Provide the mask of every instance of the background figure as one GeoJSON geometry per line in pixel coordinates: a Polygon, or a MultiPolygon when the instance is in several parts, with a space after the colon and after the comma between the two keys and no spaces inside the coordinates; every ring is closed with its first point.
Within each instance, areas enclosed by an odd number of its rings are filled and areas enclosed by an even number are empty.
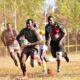
{"type": "Polygon", "coordinates": [[[34,23],[34,27],[37,31],[38,29],[39,34],[40,32],[40,36],[43,40],[43,43],[39,45],[39,52],[38,52],[40,56],[41,61],[42,61],[43,70],[46,74],[47,72],[46,63],[44,62],[49,62],[49,60],[46,55],[47,47],[45,44],[45,40],[44,31],[43,30],[39,30],[38,24],[36,23],[34,23]]]}
{"type": "Polygon", "coordinates": [[[51,38],[50,43],[50,47],[51,51],[53,57],[56,58],[57,64],[57,72],[61,71],[60,70],[60,62],[63,56],[64,58],[65,58],[67,62],[69,62],[69,58],[68,58],[67,54],[64,56],[62,55],[64,55],[64,51],[63,42],[66,36],[66,30],[64,29],[65,28],[60,25],[59,24],[58,22],[54,22],[53,16],[49,16],[48,19],[48,23],[45,27],[45,35],[46,43],[45,41],[46,45],[49,45],[48,42],[49,44],[49,38],[51,38]]]}
{"type": "Polygon", "coordinates": [[[46,45],[45,44],[45,40],[44,31],[39,31],[41,35],[41,37],[43,40],[43,44],[41,45],[39,45],[40,52],[40,56],[41,60],[44,59],[46,61],[44,62],[49,62],[49,58],[48,60],[46,53],[48,49],[46,45]]]}
{"type": "Polygon", "coordinates": [[[29,44],[27,45],[23,45],[23,47],[22,45],[23,49],[21,57],[21,68],[23,73],[23,77],[28,77],[26,70],[26,66],[25,62],[30,55],[31,59],[31,66],[34,67],[34,64],[33,63],[35,59],[40,66],[41,64],[41,62],[40,57],[39,59],[37,52],[38,54],[38,46],[41,41],[40,35],[37,30],[34,29],[33,24],[33,20],[32,19],[28,19],[26,22],[26,27],[22,29],[17,37],[17,40],[20,41],[20,39],[23,35],[27,41],[28,39],[29,44]]]}
{"type": "Polygon", "coordinates": [[[1,39],[4,45],[5,46],[6,46],[10,54],[10,55],[14,62],[17,67],[18,65],[17,61],[15,55],[16,53],[19,59],[20,62],[21,51],[20,53],[20,48],[19,44],[16,39],[17,33],[15,29],[13,29],[11,24],[9,23],[6,24],[7,29],[2,32],[1,39]]]}

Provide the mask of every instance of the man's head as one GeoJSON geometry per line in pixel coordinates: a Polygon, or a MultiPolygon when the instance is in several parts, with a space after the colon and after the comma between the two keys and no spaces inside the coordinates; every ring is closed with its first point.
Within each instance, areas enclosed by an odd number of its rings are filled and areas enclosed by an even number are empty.
{"type": "Polygon", "coordinates": [[[32,28],[33,26],[33,20],[32,19],[28,19],[26,22],[26,27],[28,28],[32,28]]]}
{"type": "Polygon", "coordinates": [[[8,30],[12,30],[12,25],[9,23],[7,23],[6,26],[8,30]]]}
{"type": "Polygon", "coordinates": [[[51,26],[52,24],[53,26],[54,22],[53,16],[49,16],[48,18],[48,22],[51,26]]]}

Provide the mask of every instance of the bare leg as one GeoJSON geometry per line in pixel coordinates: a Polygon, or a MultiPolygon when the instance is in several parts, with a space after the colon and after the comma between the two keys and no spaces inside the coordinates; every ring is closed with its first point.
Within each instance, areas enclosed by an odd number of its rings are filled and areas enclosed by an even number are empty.
{"type": "Polygon", "coordinates": [[[21,53],[19,52],[17,52],[17,56],[19,60],[20,63],[21,57],[21,53]]]}
{"type": "Polygon", "coordinates": [[[69,58],[66,51],[65,53],[64,51],[63,56],[65,58],[66,62],[69,62],[69,58]]]}
{"type": "Polygon", "coordinates": [[[14,52],[10,52],[10,55],[14,62],[17,67],[18,65],[17,60],[16,60],[14,52]]]}
{"type": "Polygon", "coordinates": [[[34,56],[34,58],[41,67],[41,61],[37,53],[35,53],[34,56]]]}
{"type": "Polygon", "coordinates": [[[42,49],[40,52],[40,59],[43,60],[43,58],[45,62],[49,62],[48,58],[46,56],[46,52],[42,49]]]}
{"type": "Polygon", "coordinates": [[[45,60],[45,54],[43,50],[44,49],[40,50],[40,58],[42,63],[43,71],[43,72],[47,73],[47,70],[45,60]]]}
{"type": "Polygon", "coordinates": [[[25,62],[29,55],[28,56],[24,53],[22,53],[20,62],[21,68],[23,75],[23,76],[27,76],[26,66],[25,62]]]}
{"type": "Polygon", "coordinates": [[[56,52],[57,62],[57,72],[60,72],[60,67],[62,56],[62,52],[56,52]]]}
{"type": "Polygon", "coordinates": [[[60,60],[57,60],[57,72],[60,72],[60,60]]]}

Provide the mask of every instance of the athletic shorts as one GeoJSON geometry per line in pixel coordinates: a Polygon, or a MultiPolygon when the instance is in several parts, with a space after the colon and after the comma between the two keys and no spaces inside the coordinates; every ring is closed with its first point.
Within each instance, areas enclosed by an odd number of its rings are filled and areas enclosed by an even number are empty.
{"type": "Polygon", "coordinates": [[[45,45],[39,45],[39,49],[41,50],[42,49],[46,51],[48,50],[47,46],[45,45]]]}
{"type": "Polygon", "coordinates": [[[59,45],[59,41],[57,41],[51,40],[50,45],[51,53],[54,58],[56,58],[56,52],[63,52],[64,50],[64,49],[63,45],[59,45]]]}
{"type": "Polygon", "coordinates": [[[37,55],[38,51],[38,48],[32,47],[34,48],[25,48],[22,50],[22,54],[26,54],[26,56],[32,55],[31,56],[33,57],[36,52],[37,55]]]}
{"type": "Polygon", "coordinates": [[[17,41],[16,39],[12,44],[7,46],[9,52],[13,52],[20,53],[20,47],[18,42],[17,41]]]}

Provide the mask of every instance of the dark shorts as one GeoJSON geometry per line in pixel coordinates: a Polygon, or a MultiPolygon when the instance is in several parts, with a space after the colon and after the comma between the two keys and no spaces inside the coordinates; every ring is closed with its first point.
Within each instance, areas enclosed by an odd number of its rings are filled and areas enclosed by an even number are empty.
{"type": "Polygon", "coordinates": [[[34,54],[37,53],[38,53],[38,49],[36,48],[24,48],[22,51],[22,55],[25,54],[26,54],[27,57],[30,56],[33,58],[34,58],[34,54]]]}
{"type": "Polygon", "coordinates": [[[64,50],[64,49],[63,45],[59,45],[59,41],[50,40],[52,41],[50,43],[51,53],[54,58],[56,58],[56,52],[63,52],[64,50]]]}

